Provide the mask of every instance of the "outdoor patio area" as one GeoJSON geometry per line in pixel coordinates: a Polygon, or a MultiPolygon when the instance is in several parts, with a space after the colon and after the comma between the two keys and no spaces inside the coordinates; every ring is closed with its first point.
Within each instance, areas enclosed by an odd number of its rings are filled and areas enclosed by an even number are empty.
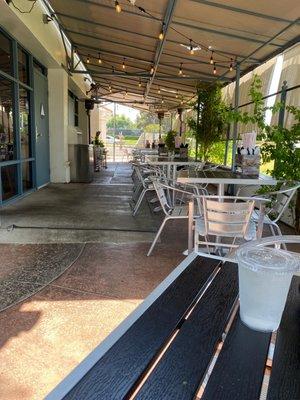
{"type": "Polygon", "coordinates": [[[0,400],[300,400],[300,0],[227,0],[0,0],[0,400]]]}

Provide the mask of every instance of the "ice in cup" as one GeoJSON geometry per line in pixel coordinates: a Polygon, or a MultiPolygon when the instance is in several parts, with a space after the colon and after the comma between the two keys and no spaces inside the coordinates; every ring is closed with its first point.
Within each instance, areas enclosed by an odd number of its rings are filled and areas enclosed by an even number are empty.
{"type": "Polygon", "coordinates": [[[239,275],[240,309],[240,317],[244,324],[255,330],[269,332],[277,330],[280,323],[291,281],[293,274],[299,270],[299,258],[292,253],[286,251],[268,247],[261,247],[241,246],[237,252],[239,275]]]}

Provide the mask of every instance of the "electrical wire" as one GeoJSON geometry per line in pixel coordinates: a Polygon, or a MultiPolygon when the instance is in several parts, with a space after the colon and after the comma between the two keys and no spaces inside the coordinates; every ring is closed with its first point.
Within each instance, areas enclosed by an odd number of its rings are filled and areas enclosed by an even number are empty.
{"type": "Polygon", "coordinates": [[[37,2],[37,0],[34,0],[29,10],[23,10],[21,9],[17,6],[15,4],[13,0],[10,0],[9,3],[10,5],[11,3],[13,7],[21,13],[23,14],[27,14],[31,13],[33,9],[37,2]]]}
{"type": "MultiPolygon", "coordinates": [[[[200,43],[189,37],[172,26],[170,26],[170,29],[177,33],[179,35],[183,37],[190,42],[199,46],[203,49],[208,52],[210,52],[214,49],[212,49],[208,46],[202,43],[200,43]]],[[[147,15],[153,19],[157,21],[159,21],[163,23],[160,18],[156,17],[148,11],[146,10],[142,7],[138,6],[135,4],[134,5],[128,0],[128,2],[141,12],[147,15]]],[[[221,53],[216,50],[214,50],[214,53],[217,54],[226,59],[231,60],[232,57],[226,56],[222,53],[221,53]]]]}

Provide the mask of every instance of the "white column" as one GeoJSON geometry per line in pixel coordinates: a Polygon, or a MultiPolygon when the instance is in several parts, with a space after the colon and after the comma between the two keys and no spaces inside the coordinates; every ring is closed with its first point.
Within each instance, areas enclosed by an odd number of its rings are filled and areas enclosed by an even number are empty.
{"type": "Polygon", "coordinates": [[[61,68],[57,69],[48,69],[49,110],[49,128],[50,150],[50,178],[51,182],[60,183],[66,183],[70,182],[70,170],[68,158],[68,74],[61,68]]]}

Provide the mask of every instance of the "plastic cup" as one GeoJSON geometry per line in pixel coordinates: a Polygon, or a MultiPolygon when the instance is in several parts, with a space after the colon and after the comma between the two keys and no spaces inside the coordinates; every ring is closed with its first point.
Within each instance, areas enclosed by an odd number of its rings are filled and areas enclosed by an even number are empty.
{"type": "Polygon", "coordinates": [[[293,274],[299,270],[299,258],[292,253],[286,251],[268,247],[252,247],[248,245],[239,247],[237,254],[239,277],[240,307],[240,316],[243,323],[252,329],[265,332],[271,332],[277,330],[280,323],[291,281],[293,274]]]}

